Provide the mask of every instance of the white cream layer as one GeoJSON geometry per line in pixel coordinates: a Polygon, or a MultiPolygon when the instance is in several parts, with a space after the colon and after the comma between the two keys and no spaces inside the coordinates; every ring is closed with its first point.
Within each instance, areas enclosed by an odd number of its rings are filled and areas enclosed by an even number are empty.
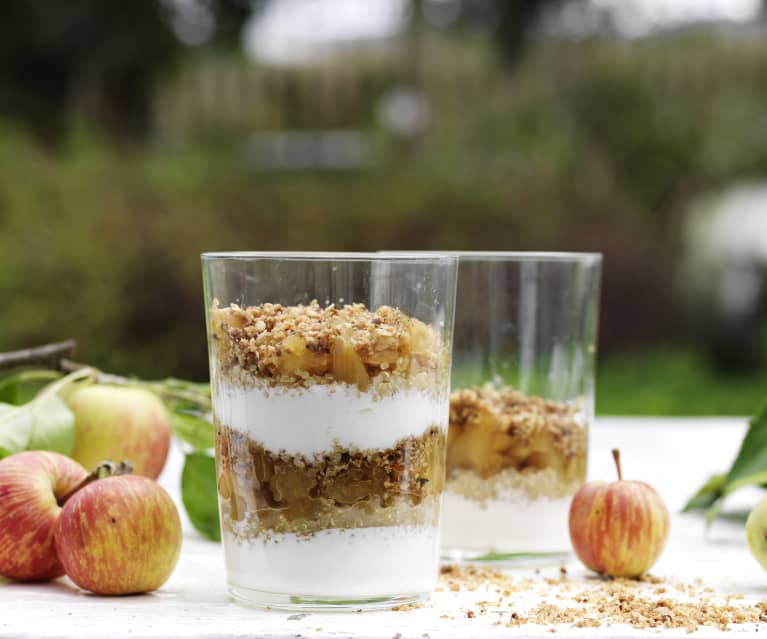
{"type": "Polygon", "coordinates": [[[377,398],[352,386],[340,384],[311,386],[307,388],[274,388],[262,387],[242,388],[219,383],[214,390],[213,409],[219,423],[244,433],[271,451],[310,456],[332,450],[336,443],[343,448],[370,449],[386,449],[402,438],[420,436],[430,427],[436,425],[446,430],[449,406],[446,398],[440,400],[422,392],[404,391],[387,397],[377,398]]]}
{"type": "Polygon", "coordinates": [[[442,512],[442,540],[443,556],[450,556],[451,550],[485,553],[550,552],[568,552],[570,548],[568,517],[571,498],[542,498],[531,500],[524,493],[514,492],[501,499],[480,502],[446,490],[443,495],[442,512]]]}
{"type": "Polygon", "coordinates": [[[269,540],[239,541],[226,531],[223,538],[229,585],[275,594],[324,597],[358,598],[427,593],[433,591],[437,577],[439,556],[439,530],[435,527],[374,527],[354,529],[326,529],[308,537],[299,537],[292,533],[273,535],[269,540]]]}

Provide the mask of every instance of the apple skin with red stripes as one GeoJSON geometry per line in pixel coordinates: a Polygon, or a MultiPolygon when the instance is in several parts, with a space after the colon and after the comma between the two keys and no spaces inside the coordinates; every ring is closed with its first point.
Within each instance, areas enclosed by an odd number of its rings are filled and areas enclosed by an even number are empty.
{"type": "Polygon", "coordinates": [[[57,555],[54,545],[54,527],[61,511],[60,500],[86,477],[87,471],[75,461],[57,453],[41,451],[27,451],[8,456],[0,462],[0,576],[22,581],[43,581],[63,576],[64,569],[57,555]]]}
{"type": "Polygon", "coordinates": [[[581,487],[572,500],[569,515],[569,526],[571,541],[576,554],[586,567],[599,573],[615,577],[639,577],[654,565],[662,553],[669,535],[670,520],[668,508],[656,490],[645,482],[621,479],[611,483],[600,481],[587,483],[581,487]]]}
{"type": "Polygon", "coordinates": [[[173,500],[161,486],[148,478],[134,475],[120,475],[97,480],[82,488],[69,498],[61,511],[54,530],[55,548],[68,576],[81,588],[103,595],[119,595],[150,592],[162,586],[171,575],[178,559],[182,540],[181,522],[173,500]]]}

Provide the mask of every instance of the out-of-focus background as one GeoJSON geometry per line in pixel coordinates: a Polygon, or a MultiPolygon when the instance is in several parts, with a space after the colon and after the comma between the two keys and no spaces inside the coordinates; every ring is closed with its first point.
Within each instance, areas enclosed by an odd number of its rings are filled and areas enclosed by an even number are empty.
{"type": "Polygon", "coordinates": [[[80,359],[117,373],[207,379],[199,253],[205,250],[541,249],[602,251],[605,255],[596,409],[611,414],[747,414],[767,398],[767,10],[761,0],[135,0],[128,2],[26,0],[4,5],[0,29],[0,351],[76,337],[80,359]]]}

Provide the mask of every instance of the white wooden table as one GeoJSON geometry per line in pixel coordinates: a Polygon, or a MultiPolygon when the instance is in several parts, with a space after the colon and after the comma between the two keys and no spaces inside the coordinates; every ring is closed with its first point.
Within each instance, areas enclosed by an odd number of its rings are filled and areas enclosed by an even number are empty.
{"type": "MultiPolygon", "coordinates": [[[[465,611],[476,606],[477,592],[438,592],[426,606],[405,612],[342,613],[302,615],[246,608],[229,602],[225,586],[224,563],[220,546],[201,540],[184,522],[187,529],[179,565],[169,582],[158,592],[146,595],[116,598],[97,597],[76,589],[66,578],[44,585],[0,584],[0,637],[68,637],[80,639],[111,637],[151,638],[170,637],[265,637],[326,639],[348,637],[436,639],[440,637],[624,637],[659,636],[659,632],[616,625],[606,629],[534,626],[509,628],[492,624],[509,615],[508,608],[468,619],[465,611]]],[[[746,419],[647,419],[600,418],[592,433],[590,476],[611,479],[615,475],[609,450],[619,445],[623,455],[624,477],[644,479],[654,485],[664,496],[672,512],[677,512],[696,487],[712,472],[724,470],[734,456],[746,427],[746,419]]],[[[706,533],[700,516],[674,515],[670,543],[653,574],[689,582],[699,577],[722,593],[744,593],[745,601],[767,599],[767,576],[749,554],[744,538],[742,522],[719,521],[706,533]]],[[[727,633],[711,628],[700,629],[693,637],[719,637],[758,632],[767,636],[767,623],[745,627],[735,626],[727,633]]],[[[161,481],[177,498],[181,455],[174,451],[161,481]]],[[[748,509],[760,493],[746,490],[733,496],[731,506],[748,509]]],[[[587,574],[574,560],[566,566],[573,581],[583,580],[587,574]]],[[[559,576],[558,566],[542,569],[536,579],[559,576]]],[[[682,628],[661,632],[663,636],[688,636],[682,628]]],[[[542,599],[539,589],[524,596],[527,600],[542,599]]],[[[531,568],[519,573],[534,575],[531,568]]]]}

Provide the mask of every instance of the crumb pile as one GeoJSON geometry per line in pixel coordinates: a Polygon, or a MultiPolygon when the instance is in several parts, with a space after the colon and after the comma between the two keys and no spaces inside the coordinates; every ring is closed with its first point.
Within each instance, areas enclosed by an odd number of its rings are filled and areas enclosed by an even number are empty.
{"type": "Polygon", "coordinates": [[[558,578],[515,577],[497,568],[446,565],[441,570],[438,592],[474,592],[478,595],[473,607],[462,611],[463,617],[471,619],[491,613],[498,614],[499,618],[493,625],[512,627],[529,624],[550,626],[553,633],[557,624],[580,628],[593,628],[624,624],[639,629],[662,629],[682,628],[691,633],[704,626],[727,630],[733,625],[767,622],[767,599],[757,603],[745,601],[743,595],[721,595],[698,579],[691,583],[663,580],[648,575],[641,580],[596,578],[584,580],[571,580],[563,567],[558,578]],[[530,592],[542,601],[525,609],[519,602],[530,592]]]}

